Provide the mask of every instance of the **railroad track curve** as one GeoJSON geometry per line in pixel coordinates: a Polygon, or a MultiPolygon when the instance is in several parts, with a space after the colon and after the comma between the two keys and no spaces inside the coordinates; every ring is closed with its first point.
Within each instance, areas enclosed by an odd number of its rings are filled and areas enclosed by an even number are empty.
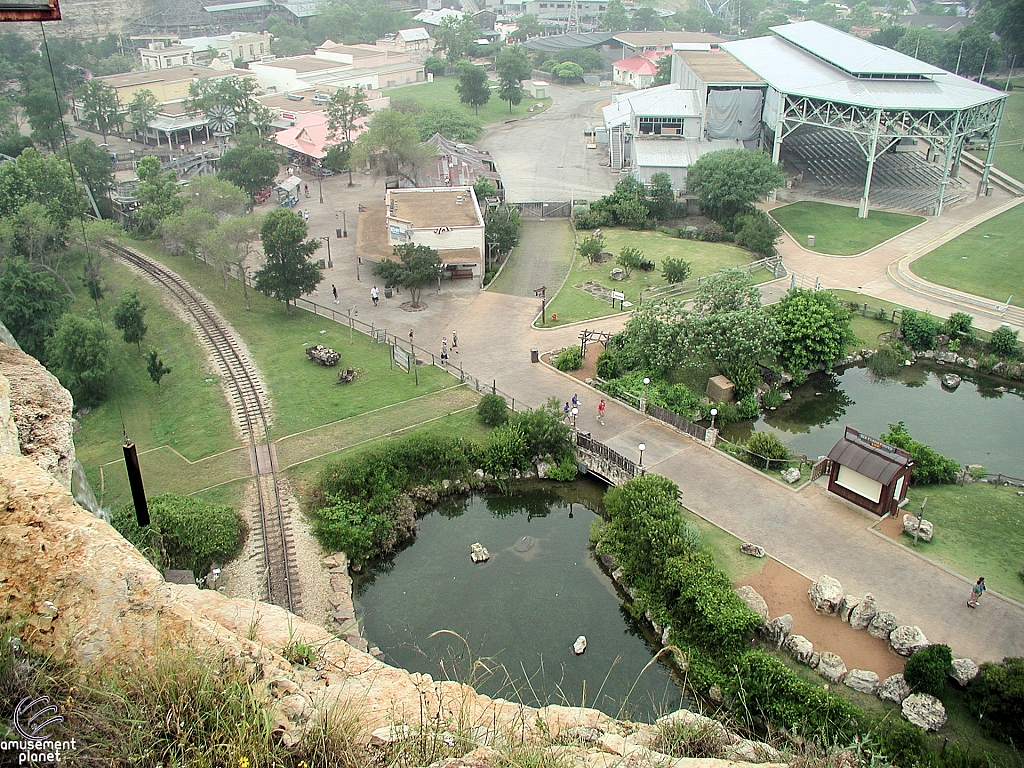
{"type": "Polygon", "coordinates": [[[255,366],[223,321],[202,295],[178,275],[163,265],[133,250],[108,241],[105,245],[110,252],[168,291],[188,316],[201,342],[207,349],[222,374],[237,423],[249,447],[255,479],[260,522],[259,528],[265,572],[264,587],[267,601],[295,613],[301,612],[301,598],[297,574],[296,554],[270,442],[270,418],[266,395],[255,366]]]}

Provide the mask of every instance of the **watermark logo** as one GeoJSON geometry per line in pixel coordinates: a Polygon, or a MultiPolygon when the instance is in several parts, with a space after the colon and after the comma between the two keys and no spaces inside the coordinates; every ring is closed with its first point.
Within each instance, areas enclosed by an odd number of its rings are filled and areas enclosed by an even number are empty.
{"type": "Polygon", "coordinates": [[[60,713],[58,706],[48,696],[24,697],[16,706],[11,723],[18,740],[0,740],[0,758],[6,755],[16,755],[17,765],[35,765],[60,763],[67,753],[77,749],[76,739],[60,740],[51,736],[51,729],[55,726],[64,723],[65,719],[60,713]]]}
{"type": "Polygon", "coordinates": [[[47,736],[47,729],[54,724],[64,722],[64,717],[59,714],[58,706],[51,704],[49,696],[42,696],[37,698],[25,697],[20,701],[15,710],[13,718],[13,725],[18,734],[25,740],[34,741],[45,740],[47,736]],[[48,714],[53,716],[47,719],[48,714]]]}

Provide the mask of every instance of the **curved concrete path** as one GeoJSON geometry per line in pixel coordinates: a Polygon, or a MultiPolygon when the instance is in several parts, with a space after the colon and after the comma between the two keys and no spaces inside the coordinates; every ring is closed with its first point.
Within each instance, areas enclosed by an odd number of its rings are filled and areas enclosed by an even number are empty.
{"type": "MultiPolygon", "coordinates": [[[[813,580],[826,573],[839,579],[848,593],[874,593],[880,606],[895,612],[901,623],[919,625],[931,641],[948,643],[957,655],[984,661],[1024,655],[1024,607],[989,593],[977,611],[965,606],[969,588],[976,575],[958,576],[867,530],[875,520],[813,485],[794,490],[631,409],[609,399],[605,426],[596,423],[596,406],[600,393],[544,365],[530,363],[530,349],[547,351],[578,343],[579,324],[550,330],[528,329],[539,310],[539,300],[483,292],[452,319],[460,330],[460,358],[466,370],[486,380],[496,380],[499,388],[532,407],[553,396],[564,402],[577,392],[582,402],[579,426],[627,457],[635,457],[638,443],[646,443],[645,466],[679,484],[686,507],[739,537],[762,544],[770,554],[813,580]]],[[[624,326],[625,316],[586,324],[593,328],[614,331],[624,326]]]]}

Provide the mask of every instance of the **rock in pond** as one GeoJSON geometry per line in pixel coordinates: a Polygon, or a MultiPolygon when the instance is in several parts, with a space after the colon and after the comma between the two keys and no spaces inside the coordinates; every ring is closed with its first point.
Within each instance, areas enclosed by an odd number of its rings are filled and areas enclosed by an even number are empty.
{"type": "Polygon", "coordinates": [[[481,544],[478,542],[471,545],[471,558],[474,563],[486,562],[490,557],[488,550],[481,544]]]}
{"type": "Polygon", "coordinates": [[[586,651],[587,645],[587,641],[585,636],[581,635],[575,641],[572,646],[572,650],[575,655],[582,655],[586,651]]]}
{"type": "Polygon", "coordinates": [[[958,386],[962,383],[962,377],[956,374],[950,373],[944,374],[941,379],[941,383],[943,387],[951,391],[956,390],[958,386]]]}
{"type": "Polygon", "coordinates": [[[532,536],[526,535],[517,540],[513,547],[516,552],[524,553],[530,550],[537,541],[532,536]]]}

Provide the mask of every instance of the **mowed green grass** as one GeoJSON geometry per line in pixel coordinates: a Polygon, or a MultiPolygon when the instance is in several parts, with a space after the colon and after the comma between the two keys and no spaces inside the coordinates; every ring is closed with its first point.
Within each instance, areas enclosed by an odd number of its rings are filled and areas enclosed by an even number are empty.
{"type": "Polygon", "coordinates": [[[879,345],[879,335],[892,331],[896,327],[891,321],[893,310],[901,307],[890,302],[884,301],[868,295],[846,290],[830,290],[833,294],[843,302],[848,304],[854,302],[863,305],[861,309],[851,311],[851,329],[858,339],[847,346],[847,353],[862,349],[876,349],[879,345]],[[879,310],[883,310],[887,319],[883,320],[879,318],[879,310]],[[863,308],[864,304],[868,305],[868,309],[863,308]]]}
{"type": "MultiPolygon", "coordinates": [[[[1015,89],[1008,95],[1000,128],[994,158],[995,167],[1018,180],[1024,181],[1024,151],[1021,151],[1021,146],[1024,141],[1024,80],[1018,78],[1014,83],[1015,89]]],[[[983,161],[987,158],[987,150],[975,150],[971,153],[983,161]]]]}
{"type": "Polygon", "coordinates": [[[1013,305],[1024,306],[1024,251],[1020,245],[1024,227],[1024,203],[982,223],[910,264],[911,270],[922,279],[1004,303],[1012,295],[1013,305]]]}
{"type": "MultiPolygon", "coordinates": [[[[657,268],[650,272],[634,270],[626,281],[612,281],[608,275],[616,265],[614,261],[591,264],[577,255],[565,284],[548,307],[547,325],[559,325],[604,316],[621,311],[617,305],[613,311],[610,301],[603,301],[574,286],[591,280],[611,290],[623,292],[627,300],[636,306],[642,289],[667,285],[661,274],[662,265],[666,257],[679,258],[692,263],[691,278],[701,277],[721,270],[744,265],[753,260],[750,252],[730,244],[710,243],[678,238],[658,232],[640,232],[617,228],[601,230],[605,237],[605,250],[617,255],[626,246],[639,248],[646,258],[655,262],[657,268]],[[551,321],[551,312],[557,314],[557,321],[551,321]]],[[[768,271],[754,274],[755,281],[762,282],[772,277],[768,271]]]]}
{"type": "Polygon", "coordinates": [[[412,101],[424,108],[431,106],[445,106],[462,112],[482,126],[520,118],[542,111],[550,105],[551,98],[535,99],[525,94],[521,103],[510,111],[508,102],[500,100],[496,91],[492,91],[490,100],[475,113],[473,108],[462,104],[455,89],[459,81],[456,76],[450,77],[435,77],[433,82],[385,89],[384,93],[391,98],[412,101]],[[532,113],[528,110],[538,104],[544,105],[539,109],[535,109],[532,113]]]}
{"type": "MultiPolygon", "coordinates": [[[[208,365],[190,327],[162,304],[162,292],[115,260],[104,262],[103,272],[109,290],[101,304],[102,318],[111,335],[110,350],[115,373],[108,400],[80,418],[81,430],[75,435],[76,451],[96,495],[105,506],[117,506],[130,499],[122,463],[117,470],[104,473],[110,482],[101,483],[99,466],[122,459],[123,428],[141,453],[166,445],[190,461],[197,461],[237,446],[228,404],[221,389],[219,377],[208,365]],[[147,308],[145,319],[148,329],[140,353],[135,345],[125,344],[110,317],[121,291],[136,289],[147,308]],[[157,387],[148,376],[145,352],[155,348],[171,370],[157,387]]],[[[163,481],[164,464],[143,461],[148,492],[164,492],[177,488],[163,481]]],[[[93,304],[81,290],[72,311],[83,315],[93,310],[93,304]]],[[[186,468],[188,463],[176,457],[176,469],[186,468]]]]}
{"type": "Polygon", "coordinates": [[[211,301],[244,340],[268,387],[272,404],[273,424],[270,435],[274,439],[453,386],[459,379],[430,365],[418,366],[418,385],[415,374],[390,366],[390,346],[373,343],[369,337],[357,332],[351,335],[348,327],[296,307],[286,315],[283,303],[265,297],[249,288],[252,310],[246,310],[240,281],[231,279],[225,291],[221,276],[212,268],[193,259],[163,255],[152,242],[133,245],[168,265],[211,301]],[[305,354],[306,347],[316,344],[332,347],[342,355],[338,366],[328,368],[312,363],[305,354]],[[336,385],[338,370],[354,368],[358,375],[353,383],[336,385]]]}
{"type": "MultiPolygon", "coordinates": [[[[1024,581],[1021,577],[1024,554],[1024,497],[1017,496],[1017,489],[985,483],[973,483],[964,485],[937,485],[912,487],[908,495],[910,499],[909,509],[918,510],[924,498],[928,499],[924,518],[934,522],[935,532],[932,542],[917,542],[916,551],[950,568],[971,581],[983,575],[989,587],[1018,601],[1024,601],[1024,581]]],[[[913,547],[913,538],[901,533],[900,542],[913,547]]]]}
{"type": "Polygon", "coordinates": [[[834,255],[853,255],[861,253],[925,221],[923,217],[871,210],[865,219],[857,218],[858,208],[805,201],[774,209],[770,212],[772,217],[802,246],[816,252],[834,255]],[[811,234],[815,235],[815,246],[807,247],[807,236],[811,234]]]}

